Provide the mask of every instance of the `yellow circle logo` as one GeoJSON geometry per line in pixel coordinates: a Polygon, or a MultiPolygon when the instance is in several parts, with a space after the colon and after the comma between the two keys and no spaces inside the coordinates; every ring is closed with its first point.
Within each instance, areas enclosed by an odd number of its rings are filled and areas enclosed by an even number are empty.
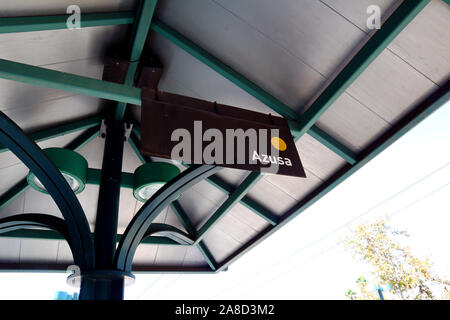
{"type": "Polygon", "coordinates": [[[287,148],[287,146],[284,140],[278,137],[272,137],[271,139],[271,143],[273,147],[281,151],[285,151],[287,148]]]}

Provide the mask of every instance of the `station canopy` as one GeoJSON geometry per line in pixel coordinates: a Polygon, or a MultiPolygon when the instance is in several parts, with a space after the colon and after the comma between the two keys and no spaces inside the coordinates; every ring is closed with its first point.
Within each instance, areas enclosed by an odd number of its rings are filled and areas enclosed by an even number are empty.
{"type": "MultiPolygon", "coordinates": [[[[448,99],[450,60],[450,9],[447,1],[345,0],[188,0],[159,0],[153,13],[155,1],[101,0],[50,0],[34,1],[2,1],[0,14],[0,110],[43,148],[70,146],[87,160],[90,171],[85,189],[77,195],[92,233],[95,225],[105,139],[99,133],[101,120],[118,110],[117,101],[127,104],[123,120],[133,124],[129,139],[125,142],[122,171],[126,177],[146,161],[171,162],[183,172],[189,167],[174,160],[143,157],[139,152],[140,106],[124,93],[112,92],[107,98],[102,87],[83,88],[83,78],[102,79],[106,54],[112,45],[142,42],[142,47],[159,58],[163,67],[159,90],[283,117],[288,119],[307,178],[258,173],[226,168],[184,190],[180,197],[162,210],[151,223],[160,230],[140,243],[133,258],[132,272],[175,272],[186,273],[223,271],[242,255],[294,218],[360,168],[448,99]],[[81,8],[81,29],[68,30],[65,26],[68,7],[74,4],[81,8]],[[367,7],[377,5],[381,11],[381,30],[372,30],[367,27],[367,7]],[[79,76],[62,86],[54,79],[45,79],[44,68],[79,76]],[[28,70],[20,75],[13,69],[28,70]]],[[[0,270],[63,271],[74,262],[69,245],[59,233],[38,226],[26,226],[0,234],[0,270]]],[[[45,214],[63,218],[61,211],[49,195],[30,187],[26,179],[29,169],[8,149],[0,145],[0,218],[5,219],[20,214],[45,214]]],[[[135,199],[132,188],[123,181],[120,196],[118,229],[119,239],[144,203],[135,199]]]]}

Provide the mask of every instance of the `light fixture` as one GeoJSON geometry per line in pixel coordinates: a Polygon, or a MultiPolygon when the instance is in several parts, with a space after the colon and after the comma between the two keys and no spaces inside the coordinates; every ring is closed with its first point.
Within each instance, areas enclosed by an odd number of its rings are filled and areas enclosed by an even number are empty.
{"type": "Polygon", "coordinates": [[[150,162],[142,165],[135,170],[134,175],[134,181],[133,194],[136,199],[142,202],[144,202],[151,198],[162,186],[175,177],[180,173],[180,169],[176,166],[170,163],[164,162],[150,162]]]}
{"type": "MultiPolygon", "coordinates": [[[[75,194],[77,194],[83,191],[85,187],[87,177],[88,165],[86,159],[76,152],[62,148],[47,148],[43,150],[46,155],[60,171],[63,176],[75,194]]],[[[48,193],[41,181],[30,171],[27,177],[28,184],[36,190],[44,193],[48,193]]]]}

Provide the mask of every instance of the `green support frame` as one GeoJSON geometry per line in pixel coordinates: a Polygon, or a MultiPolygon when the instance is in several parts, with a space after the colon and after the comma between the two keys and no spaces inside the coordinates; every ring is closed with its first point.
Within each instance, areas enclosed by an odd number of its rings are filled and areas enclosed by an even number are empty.
{"type": "MultiPolygon", "coordinates": [[[[298,121],[298,126],[293,125],[295,140],[299,139],[312,128],[318,119],[337,99],[351,84],[408,24],[431,0],[421,0],[412,2],[404,1],[386,21],[380,30],[375,33],[336,77],[331,82],[307,110],[298,121]]],[[[255,92],[255,85],[240,81],[243,77],[197,46],[158,21],[154,21],[152,28],[215,70],[251,94],[255,92]]],[[[205,224],[199,232],[200,239],[213,228],[218,221],[237,201],[233,200],[243,198],[249,189],[245,186],[252,186],[257,178],[263,175],[259,173],[250,173],[246,179],[240,184],[244,188],[239,187],[205,224]]],[[[266,101],[260,96],[255,96],[274,110],[287,117],[289,108],[282,105],[273,106],[273,97],[266,101]]],[[[351,150],[340,149],[339,153],[344,155],[350,166],[358,163],[355,154],[345,155],[351,150]]],[[[324,141],[324,132],[316,127],[313,131],[313,135],[324,141]]],[[[337,142],[327,143],[329,147],[335,148],[340,144],[337,142]]]]}
{"type": "Polygon", "coordinates": [[[211,68],[242,89],[262,102],[281,115],[289,119],[294,120],[298,119],[298,114],[293,110],[268,93],[263,90],[240,74],[212,55],[160,21],[155,19],[151,25],[152,30],[163,36],[193,56],[211,68]]]}
{"type": "MultiPolygon", "coordinates": [[[[35,140],[35,142],[41,141],[53,138],[74,132],[83,130],[87,130],[65,146],[68,149],[76,151],[80,149],[97,136],[100,126],[100,117],[93,117],[68,124],[61,125],[50,129],[42,130],[29,134],[30,138],[35,140]]],[[[0,209],[6,206],[22,194],[29,186],[26,177],[17,183],[10,189],[0,196],[0,209]]],[[[3,152],[7,149],[0,145],[0,152],[3,152]]]]}
{"type": "Polygon", "coordinates": [[[109,100],[113,100],[137,105],[141,105],[141,90],[134,87],[81,76],[43,68],[16,62],[0,59],[0,78],[21,82],[33,85],[42,86],[54,89],[67,91],[73,93],[96,97],[109,100]]]}
{"type": "Polygon", "coordinates": [[[240,201],[251,188],[262,178],[262,174],[255,172],[251,172],[248,176],[239,186],[236,190],[231,193],[227,199],[217,210],[206,222],[200,229],[197,234],[196,243],[199,243],[204,237],[220,220],[225,214],[229,212],[236,203],[240,201]]]}
{"type": "MultiPolygon", "coordinates": [[[[152,274],[150,273],[159,274],[214,274],[215,272],[208,267],[188,267],[166,266],[158,267],[151,265],[138,265],[133,268],[133,274],[152,274]]],[[[40,264],[32,263],[0,263],[0,272],[35,272],[39,273],[46,272],[56,272],[67,273],[67,266],[61,264],[47,263],[38,263],[40,264]]]]}
{"type": "Polygon", "coordinates": [[[401,120],[395,124],[386,132],[369,146],[360,154],[359,161],[354,165],[348,164],[337,172],[321,185],[309,194],[292,209],[287,212],[281,219],[280,223],[274,227],[269,227],[256,236],[245,245],[229,256],[221,265],[218,271],[225,269],[249,250],[261,242],[312,205],[344,181],[363,166],[391,145],[428,116],[450,100],[450,80],[447,80],[445,84],[423,101],[413,110],[401,120]]]}
{"type": "MultiPolygon", "coordinates": [[[[145,30],[148,30],[148,25],[151,21],[156,4],[156,0],[145,0],[146,12],[142,11],[141,17],[135,25],[135,37],[132,45],[131,62],[126,78],[126,82],[123,88],[119,90],[122,85],[42,68],[0,59],[0,77],[21,82],[74,92],[111,100],[118,101],[115,114],[115,119],[123,119],[124,114],[127,103],[141,105],[140,89],[131,87],[133,78],[137,67],[137,62],[146,38],[145,30]],[[21,68],[27,71],[24,75],[20,72],[21,68]]],[[[296,121],[299,116],[290,108],[213,56],[160,21],[155,20],[151,24],[151,28],[155,31],[166,37],[228,79],[259,100],[266,104],[275,111],[290,120],[292,132],[294,136],[298,134],[296,121]]],[[[56,29],[65,27],[53,21],[61,23],[62,15],[56,16],[30,17],[13,17],[1,18],[0,33],[14,32],[14,28],[25,31],[50,30],[52,24],[56,29]]],[[[353,161],[353,153],[338,141],[316,127],[312,127],[321,132],[320,141],[347,161],[353,161]]],[[[105,25],[112,15],[117,15],[117,20],[110,20],[112,24],[118,23],[123,24],[135,22],[130,17],[131,13],[127,12],[120,16],[115,13],[105,13],[90,17],[89,24],[81,27],[105,25]]]]}
{"type": "MultiPolygon", "coordinates": [[[[304,114],[298,115],[291,109],[213,56],[158,20],[152,20],[151,29],[162,35],[265,104],[275,111],[289,120],[292,133],[296,140],[307,133],[343,158],[348,163],[328,180],[307,196],[294,208],[280,218],[276,217],[246,196],[249,189],[261,178],[261,174],[251,173],[236,190],[216,177],[209,177],[208,181],[230,196],[211,218],[197,232],[178,203],[170,205],[190,235],[195,235],[197,245],[212,270],[221,271],[247,251],[307,208],[386,148],[407,131],[449,99],[449,82],[436,92],[358,155],[315,125],[318,119],[404,28],[431,0],[420,0],[416,1],[404,1],[345,67],[307,110],[304,114]],[[218,265],[202,240],[209,230],[239,201],[247,207],[266,219],[271,224],[266,229],[218,265]]],[[[127,85],[121,85],[36,67],[0,59],[0,77],[32,84],[55,88],[117,101],[116,117],[123,118],[124,107],[127,103],[141,105],[140,90],[127,85]]],[[[0,18],[8,23],[0,25],[0,33],[25,31],[44,30],[63,28],[60,16],[0,18]]],[[[100,14],[96,17],[92,15],[86,26],[105,25],[107,20],[112,24],[121,24],[134,23],[129,12],[107,17],[108,14],[100,14]]],[[[140,26],[144,14],[141,10],[141,17],[135,27],[135,35],[133,47],[143,45],[147,32],[138,31],[148,29],[157,1],[147,2],[151,9],[147,14],[148,24],[140,26]]],[[[138,155],[137,134],[129,142],[138,155]]],[[[91,170],[91,182],[96,184],[98,172],[91,170]]],[[[129,187],[129,173],[122,173],[125,181],[123,187],[129,187]]],[[[168,267],[166,272],[178,272],[175,268],[168,267]]],[[[133,66],[127,78],[134,76],[133,66]]],[[[141,161],[148,161],[144,157],[140,156],[141,161]]]]}
{"type": "MultiPolygon", "coordinates": [[[[352,151],[348,148],[336,140],[330,139],[328,134],[317,126],[313,126],[308,130],[308,134],[316,140],[325,146],[343,159],[348,163],[352,165],[356,163],[357,159],[357,155],[352,151]]],[[[301,136],[299,132],[294,132],[294,140],[298,140],[301,136]]]]}
{"type": "MultiPolygon", "coordinates": [[[[297,137],[302,130],[298,128],[297,121],[300,117],[295,111],[265,91],[212,55],[173,29],[155,18],[151,27],[153,31],[158,33],[172,42],[191,55],[211,68],[255,98],[257,99],[282,116],[289,120],[292,134],[297,137]]],[[[314,125],[313,130],[320,133],[320,142],[324,143],[329,148],[347,161],[355,162],[354,154],[345,146],[314,125]]]]}
{"type": "MultiPolygon", "coordinates": [[[[101,175],[102,171],[99,169],[88,168],[87,180],[86,182],[87,184],[96,185],[100,185],[101,181],[101,175]]],[[[134,182],[134,178],[133,173],[123,172],[122,171],[121,180],[121,187],[124,188],[133,189],[134,182]]]]}
{"type": "MultiPolygon", "coordinates": [[[[174,201],[169,205],[174,212],[180,222],[189,234],[193,239],[197,239],[197,232],[190,220],[188,216],[178,201],[174,201]]],[[[198,246],[197,247],[210,267],[213,272],[218,268],[218,266],[213,256],[205,244],[201,241],[197,241],[193,244],[198,246]]],[[[139,143],[136,133],[140,134],[139,126],[136,126],[132,129],[136,129],[131,133],[129,141],[130,145],[139,159],[144,164],[152,160],[148,157],[142,156],[140,152],[138,147],[139,143]]]]}
{"type": "MultiPolygon", "coordinates": [[[[195,239],[197,238],[197,231],[191,222],[189,218],[178,201],[174,201],[170,206],[176,215],[178,219],[183,226],[190,235],[195,239]]],[[[200,241],[196,242],[197,247],[210,267],[212,271],[216,271],[218,267],[217,263],[209,250],[204,242],[200,240],[200,241]]]]}
{"type": "MultiPolygon", "coordinates": [[[[60,125],[55,127],[50,128],[28,133],[29,138],[37,142],[39,142],[57,137],[75,132],[88,129],[94,127],[98,127],[101,121],[101,117],[95,116],[78,121],[60,125]]],[[[0,153],[7,151],[9,150],[0,144],[0,153]]]]}
{"type": "Polygon", "coordinates": [[[298,122],[300,130],[296,136],[301,136],[307,132],[315,123],[319,118],[344,92],[379,55],[391,42],[409,23],[431,0],[420,0],[418,1],[404,1],[392,14],[385,22],[382,26],[367,42],[331,82],[314,102],[300,118],[298,122]]]}
{"type": "MultiPolygon", "coordinates": [[[[22,229],[20,230],[12,231],[5,233],[0,234],[0,237],[2,237],[32,239],[61,240],[66,240],[60,233],[50,230],[26,229],[22,229]]],[[[178,243],[171,239],[165,237],[155,236],[151,236],[146,238],[141,242],[142,244],[163,245],[170,245],[183,246],[183,244],[178,243]]],[[[123,235],[119,234],[117,236],[117,242],[119,242],[123,235]]],[[[93,237],[93,234],[90,235],[93,237]]]]}
{"type": "MultiPolygon", "coordinates": [[[[68,15],[64,14],[64,15],[38,16],[22,17],[1,17],[0,33],[11,33],[24,32],[39,31],[63,29],[67,29],[67,21],[68,15]]],[[[135,12],[128,12],[95,13],[84,13],[80,23],[80,28],[103,26],[130,24],[134,22],[135,18],[135,12]]]]}
{"type": "MultiPolygon", "coordinates": [[[[276,225],[278,220],[277,216],[250,198],[245,196],[240,199],[240,203],[250,210],[258,215],[272,225],[276,225]]],[[[235,190],[235,188],[216,176],[212,176],[205,179],[208,182],[219,190],[228,195],[232,194],[235,190]]],[[[130,142],[133,149],[143,163],[151,161],[147,157],[140,155],[138,144],[139,146],[140,129],[139,125],[134,125],[132,133],[130,137],[130,142]]],[[[190,165],[182,163],[187,169],[190,165]]]]}
{"type": "Polygon", "coordinates": [[[0,210],[8,205],[13,201],[19,197],[21,195],[30,187],[26,178],[23,178],[12,187],[1,195],[0,198],[0,210]]]}
{"type": "MultiPolygon", "coordinates": [[[[134,34],[130,58],[130,64],[126,75],[124,85],[133,85],[133,81],[138,67],[139,60],[141,56],[144,46],[150,27],[153,15],[157,4],[157,0],[144,0],[140,2],[140,7],[138,8],[139,18],[137,22],[134,26],[134,34]]],[[[116,108],[115,115],[115,120],[122,120],[124,117],[127,103],[123,102],[119,102],[116,108]]]]}

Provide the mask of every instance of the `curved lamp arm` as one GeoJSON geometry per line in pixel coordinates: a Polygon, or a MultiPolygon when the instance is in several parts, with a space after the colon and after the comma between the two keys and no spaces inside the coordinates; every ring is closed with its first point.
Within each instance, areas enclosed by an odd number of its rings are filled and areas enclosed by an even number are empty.
{"type": "Polygon", "coordinates": [[[194,165],[166,184],[145,203],[132,219],[119,243],[116,253],[115,260],[116,267],[127,272],[131,272],[132,266],[132,261],[137,248],[140,243],[149,229],[153,220],[157,217],[157,215],[183,192],[200,181],[218,172],[222,168],[208,165],[194,165]]]}
{"type": "Polygon", "coordinates": [[[12,151],[36,176],[40,180],[55,202],[62,214],[64,218],[73,252],[74,260],[79,262],[79,268],[88,270],[94,268],[94,247],[90,235],[90,228],[80,203],[60,172],[35,143],[29,139],[23,131],[10,119],[0,110],[0,142],[12,151]]]}
{"type": "MultiPolygon", "coordinates": [[[[60,218],[56,217],[52,215],[44,214],[31,213],[29,214],[19,214],[0,219],[0,234],[9,232],[21,229],[27,229],[35,227],[40,227],[53,230],[58,232],[65,238],[69,245],[72,251],[72,246],[70,238],[66,224],[64,220],[60,218]]],[[[72,252],[75,264],[79,265],[80,261],[77,261],[77,257],[72,252]]]]}
{"type": "Polygon", "coordinates": [[[168,238],[182,245],[190,245],[194,244],[195,240],[191,238],[188,234],[177,228],[173,226],[167,224],[157,223],[152,223],[142,239],[141,242],[146,238],[150,236],[159,236],[168,238]]]}

